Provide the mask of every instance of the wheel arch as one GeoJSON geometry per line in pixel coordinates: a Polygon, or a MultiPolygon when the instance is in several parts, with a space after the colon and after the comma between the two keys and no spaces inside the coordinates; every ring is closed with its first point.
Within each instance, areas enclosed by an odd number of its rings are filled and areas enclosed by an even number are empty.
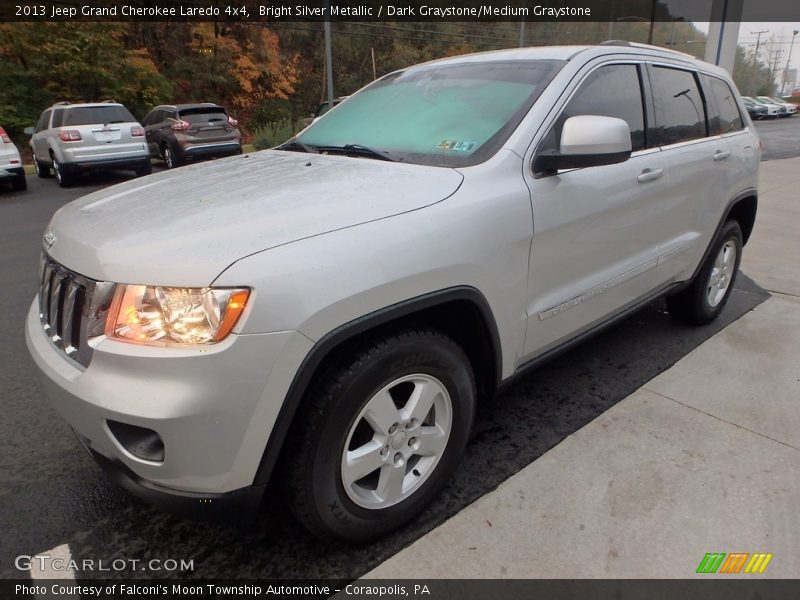
{"type": "Polygon", "coordinates": [[[379,310],[340,326],[321,338],[308,353],[294,377],[271,432],[254,479],[254,485],[262,485],[267,483],[279,458],[292,425],[301,411],[306,391],[316,375],[326,368],[337,355],[358,344],[367,337],[387,328],[413,324],[430,326],[453,338],[467,354],[476,377],[479,398],[491,397],[499,385],[502,371],[501,344],[496,324],[488,302],[480,291],[470,286],[458,286],[416,297],[379,310]]]}
{"type": "Polygon", "coordinates": [[[758,197],[755,190],[748,190],[736,196],[730,204],[726,213],[725,217],[720,225],[721,228],[727,220],[733,219],[738,222],[742,231],[743,243],[746,244],[751,234],[754,227],[757,209],[758,197]]]}

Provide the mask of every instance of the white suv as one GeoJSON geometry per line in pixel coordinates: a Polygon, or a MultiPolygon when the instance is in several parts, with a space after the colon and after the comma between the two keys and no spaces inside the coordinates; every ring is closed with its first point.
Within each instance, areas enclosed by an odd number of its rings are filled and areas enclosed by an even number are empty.
{"type": "Polygon", "coordinates": [[[101,103],[71,104],[63,101],[43,111],[35,128],[25,129],[32,137],[30,143],[37,175],[43,178],[49,177],[52,168],[58,184],[65,187],[71,184],[79,174],[92,170],[125,169],[134,170],[137,176],[151,174],[151,165],[144,129],[123,105],[109,101],[101,103]]]}
{"type": "Polygon", "coordinates": [[[389,74],[349,98],[289,142],[273,150],[188,167],[93,193],[58,210],[45,234],[41,289],[27,316],[27,342],[55,405],[99,463],[121,484],[154,502],[202,512],[256,505],[272,475],[300,521],[319,535],[359,541],[381,535],[413,518],[448,481],[468,442],[475,406],[525,371],[663,294],[673,315],[689,323],[704,324],[719,315],[732,291],[742,251],[755,222],[760,142],[726,72],[682,54],[636,44],[508,50],[435,61],[389,74]]]}
{"type": "Polygon", "coordinates": [[[0,183],[10,183],[15,191],[22,191],[27,189],[27,183],[20,154],[17,148],[5,130],[0,125],[0,183]]]}

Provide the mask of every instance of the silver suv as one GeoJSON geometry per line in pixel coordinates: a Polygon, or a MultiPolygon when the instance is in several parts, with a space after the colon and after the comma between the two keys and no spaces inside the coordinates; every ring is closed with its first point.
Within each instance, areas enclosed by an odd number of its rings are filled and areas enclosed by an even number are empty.
{"type": "Polygon", "coordinates": [[[71,104],[67,102],[57,103],[43,112],[35,128],[28,128],[25,132],[32,135],[30,143],[37,174],[41,178],[49,177],[52,169],[58,182],[62,187],[70,185],[79,174],[92,170],[109,169],[132,169],[138,176],[151,174],[151,167],[144,129],[123,105],[109,101],[101,103],[71,104]]]}
{"type": "Polygon", "coordinates": [[[27,342],[55,406],[99,463],[122,485],[151,501],[200,513],[256,506],[271,476],[299,519],[316,534],[360,541],[379,536],[415,517],[447,482],[468,443],[475,407],[517,376],[661,295],[676,318],[692,324],[708,323],[722,311],[733,287],[742,251],[755,223],[760,142],[726,72],[685,55],[645,45],[613,45],[517,49],[444,59],[391,73],[361,90],[280,148],[156,174],[143,184],[133,181],[86,196],[58,210],[44,235],[40,293],[26,319],[27,342]]]}

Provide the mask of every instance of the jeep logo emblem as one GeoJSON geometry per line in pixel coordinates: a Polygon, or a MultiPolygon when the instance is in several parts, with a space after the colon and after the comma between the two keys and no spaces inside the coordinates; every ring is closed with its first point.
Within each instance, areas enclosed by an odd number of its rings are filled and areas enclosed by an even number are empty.
{"type": "Polygon", "coordinates": [[[57,239],[55,235],[52,227],[46,231],[43,237],[44,242],[48,249],[52,247],[55,243],[57,239]]]}

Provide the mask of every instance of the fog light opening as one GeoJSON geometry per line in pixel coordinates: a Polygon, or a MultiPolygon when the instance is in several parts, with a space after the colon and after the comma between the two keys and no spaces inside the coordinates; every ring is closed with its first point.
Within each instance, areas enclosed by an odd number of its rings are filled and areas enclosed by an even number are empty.
{"type": "Polygon", "coordinates": [[[111,420],[106,420],[108,429],[120,445],[132,455],[143,460],[154,462],[163,462],[165,458],[165,450],[163,442],[158,433],[150,429],[111,420]]]}

